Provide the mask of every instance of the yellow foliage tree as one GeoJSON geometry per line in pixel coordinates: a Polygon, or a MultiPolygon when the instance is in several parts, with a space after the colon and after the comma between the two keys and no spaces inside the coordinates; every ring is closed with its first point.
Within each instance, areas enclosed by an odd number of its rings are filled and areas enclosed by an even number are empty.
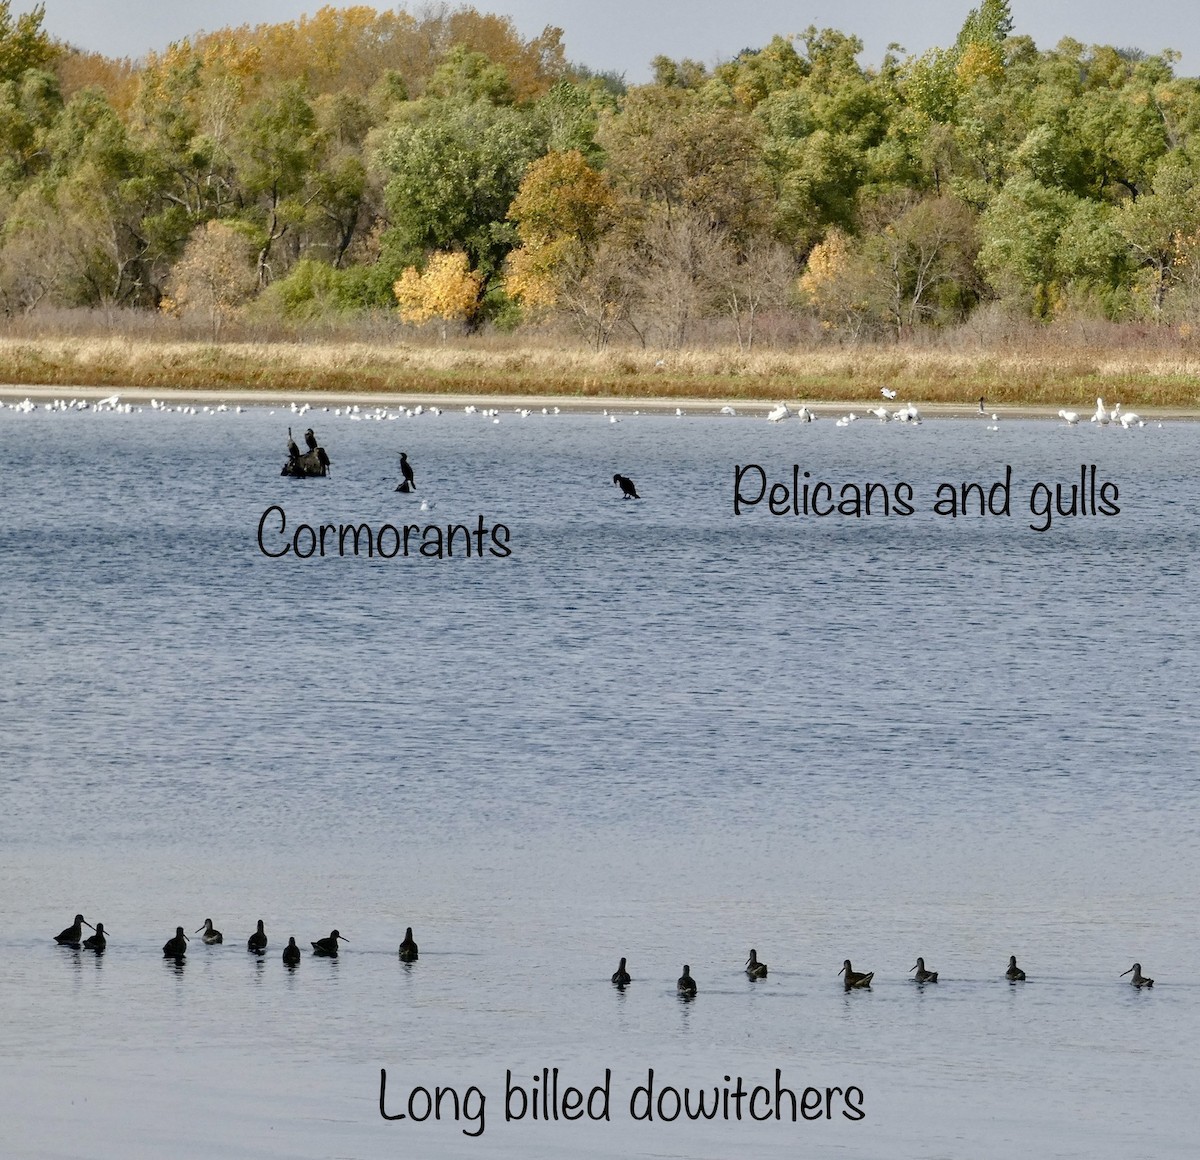
{"type": "Polygon", "coordinates": [[[553,307],[558,302],[564,271],[584,269],[599,237],[603,233],[614,199],[602,175],[590,166],[579,150],[551,151],[530,165],[506,216],[516,222],[522,245],[509,254],[504,286],[509,296],[529,307],[553,307]]]}
{"type": "Polygon", "coordinates": [[[965,46],[955,67],[955,72],[958,80],[965,87],[970,87],[981,81],[1002,81],[1004,74],[1004,69],[1001,49],[996,44],[975,42],[965,46]]]}
{"type": "Polygon", "coordinates": [[[816,245],[811,252],[805,270],[798,283],[799,289],[811,306],[819,306],[825,296],[825,292],[845,270],[849,260],[849,250],[846,236],[840,229],[832,228],[824,240],[816,245]]]}
{"type": "Polygon", "coordinates": [[[429,259],[422,273],[414,267],[407,267],[393,287],[402,321],[418,325],[437,319],[441,320],[441,337],[445,338],[447,324],[452,321],[466,322],[477,312],[483,279],[479,272],[470,270],[467,255],[462,252],[435,252],[429,259]]]}

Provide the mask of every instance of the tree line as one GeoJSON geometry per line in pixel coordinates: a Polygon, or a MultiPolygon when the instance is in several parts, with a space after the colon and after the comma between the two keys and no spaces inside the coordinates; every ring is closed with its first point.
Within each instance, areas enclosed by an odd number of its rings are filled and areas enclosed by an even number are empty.
{"type": "Polygon", "coordinates": [[[385,310],[418,327],[567,325],[597,348],[617,338],[675,349],[717,329],[747,350],[768,313],[805,316],[834,336],[904,337],[961,322],[984,302],[1045,321],[1068,314],[1159,323],[1186,323],[1200,308],[1200,81],[1174,75],[1174,56],[1065,40],[1047,51],[1015,32],[1007,0],[986,0],[967,14],[954,45],[910,56],[894,45],[876,69],[859,64],[860,39],[814,26],[713,65],[656,57],[653,83],[637,86],[567,61],[558,28],[522,39],[509,19],[459,7],[410,12],[326,7],[295,22],[204,32],[134,63],[56,43],[42,30],[43,8],[18,16],[0,0],[0,306],[9,317],[56,305],[198,313],[218,329],[235,312],[300,319],[385,310]]]}

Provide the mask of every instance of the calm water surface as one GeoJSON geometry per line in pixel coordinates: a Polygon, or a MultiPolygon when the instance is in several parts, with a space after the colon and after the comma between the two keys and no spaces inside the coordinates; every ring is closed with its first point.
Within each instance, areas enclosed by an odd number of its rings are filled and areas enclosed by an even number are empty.
{"type": "Polygon", "coordinates": [[[21,1157],[706,1157],[951,1158],[1189,1156],[1194,1145],[1200,986],[1196,986],[1200,801],[1197,731],[1197,425],[1125,431],[1024,422],[767,424],[760,418],[460,414],[375,422],[318,412],[168,413],[0,413],[5,465],[0,527],[0,952],[0,1109],[5,1154],[21,1157]],[[510,529],[511,557],[268,559],[255,544],[260,516],[274,503],[297,523],[501,523],[510,529]],[[628,1099],[653,1067],[656,1087],[768,1086],[861,1088],[865,1118],[804,1122],[632,1121],[628,1099]],[[753,463],[790,486],[794,464],[815,482],[912,484],[912,517],[733,515],[733,467],[753,463]],[[609,1122],[504,1122],[506,1073],[528,1089],[546,1066],[585,1093],[611,1070],[609,1122]],[[1056,517],[1045,534],[1029,529],[1032,484],[1077,481],[1081,463],[1119,486],[1119,516],[1056,517]],[[385,1121],[378,1115],[379,1068],[388,1069],[388,1113],[402,1112],[413,1086],[478,1088],[485,1122],[385,1121]],[[951,519],[931,512],[938,483],[997,482],[1012,466],[1011,515],[951,519]],[[334,463],[329,480],[280,479],[286,433],[312,424],[334,463]],[[102,959],[52,944],[77,909],[111,933],[102,959]],[[278,961],[289,934],[303,947],[335,926],[351,939],[338,960],[278,961]],[[193,942],[182,968],[161,960],[162,942],[212,916],[227,944],[193,942]],[[836,971],[846,957],[877,975],[871,992],[843,994],[836,971]],[[394,494],[399,449],[417,470],[416,495],[394,494]],[[418,964],[400,965],[395,949],[410,924],[422,948],[418,964]],[[920,953],[943,981],[919,989],[905,973],[920,953]],[[1117,976],[1136,959],[1158,985],[1139,993],[1117,976]],[[262,961],[243,949],[260,916],[272,941],[262,961]],[[751,945],[772,968],[761,984],[740,973],[751,945]],[[684,961],[701,988],[690,1005],[673,994],[684,961]],[[622,954],[635,980],[622,995],[607,982],[622,954]],[[645,498],[624,503],[610,477],[628,473],[645,498]],[[1001,979],[1012,953],[1030,975],[1022,987],[1001,979]]]}

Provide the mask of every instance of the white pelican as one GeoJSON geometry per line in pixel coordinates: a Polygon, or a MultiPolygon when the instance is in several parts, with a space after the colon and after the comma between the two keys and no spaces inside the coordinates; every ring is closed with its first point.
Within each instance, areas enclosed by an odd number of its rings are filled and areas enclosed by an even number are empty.
{"type": "Polygon", "coordinates": [[[1079,421],[1079,414],[1074,411],[1068,411],[1061,408],[1058,412],[1058,416],[1062,418],[1068,425],[1076,425],[1079,421]]]}
{"type": "Polygon", "coordinates": [[[781,402],[780,404],[769,412],[767,416],[768,421],[775,422],[791,417],[792,413],[785,403],[781,402]]]}
{"type": "Polygon", "coordinates": [[[881,395],[885,398],[891,400],[897,398],[897,391],[883,386],[881,389],[881,395]]]}

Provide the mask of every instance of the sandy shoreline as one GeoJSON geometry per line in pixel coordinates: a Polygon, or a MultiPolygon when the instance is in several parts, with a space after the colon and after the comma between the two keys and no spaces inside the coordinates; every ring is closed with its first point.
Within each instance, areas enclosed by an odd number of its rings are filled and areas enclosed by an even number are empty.
{"type": "MultiPolygon", "coordinates": [[[[457,410],[471,405],[510,411],[524,409],[539,411],[544,407],[584,413],[615,411],[623,413],[674,414],[678,408],[686,414],[715,414],[728,404],[740,415],[762,417],[782,400],[778,398],[748,399],[592,397],[553,395],[410,392],[285,391],[241,389],[171,389],[132,387],[114,391],[111,387],[0,384],[0,404],[18,403],[27,398],[35,402],[78,399],[92,402],[118,396],[123,403],[147,404],[153,399],[201,405],[290,406],[293,402],[318,407],[432,407],[457,410]]],[[[981,416],[977,405],[925,402],[918,397],[911,400],[925,418],[981,418],[994,414],[1001,418],[1057,419],[1059,408],[1052,405],[994,404],[981,416]]],[[[865,419],[869,410],[882,404],[894,409],[900,402],[867,398],[855,401],[828,401],[787,397],[789,406],[805,405],[822,418],[837,418],[852,412],[865,419]]],[[[1137,413],[1147,420],[1200,420],[1200,409],[1139,407],[1137,413]]],[[[1091,413],[1074,407],[1085,422],[1091,413]]]]}

